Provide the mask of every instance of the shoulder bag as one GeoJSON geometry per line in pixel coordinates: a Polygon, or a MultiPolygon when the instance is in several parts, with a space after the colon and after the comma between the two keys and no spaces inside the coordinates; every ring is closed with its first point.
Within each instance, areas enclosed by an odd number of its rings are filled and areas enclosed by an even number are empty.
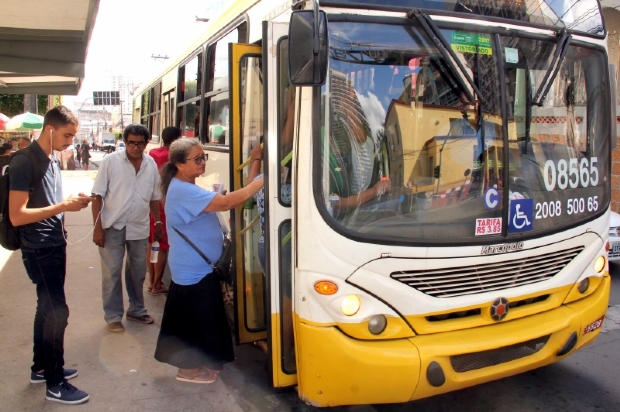
{"type": "Polygon", "coordinates": [[[232,241],[228,233],[224,234],[222,253],[218,260],[214,265],[211,261],[198,247],[181,232],[177,229],[173,227],[174,230],[205,260],[207,264],[213,268],[214,273],[220,281],[224,282],[232,286],[233,277],[232,272],[232,241]]]}

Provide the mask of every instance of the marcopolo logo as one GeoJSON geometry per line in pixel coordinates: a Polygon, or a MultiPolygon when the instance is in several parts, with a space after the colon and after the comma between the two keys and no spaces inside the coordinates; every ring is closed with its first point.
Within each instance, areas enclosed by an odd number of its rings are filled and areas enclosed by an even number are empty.
{"type": "Polygon", "coordinates": [[[517,242],[515,243],[510,243],[497,245],[487,246],[483,246],[481,251],[481,255],[485,255],[505,253],[513,252],[521,250],[525,247],[523,242],[517,242]]]}

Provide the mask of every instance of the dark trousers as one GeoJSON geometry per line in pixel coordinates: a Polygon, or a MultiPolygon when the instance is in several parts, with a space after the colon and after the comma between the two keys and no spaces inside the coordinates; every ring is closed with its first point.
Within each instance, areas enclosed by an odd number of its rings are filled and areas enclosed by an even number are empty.
{"type": "Polygon", "coordinates": [[[69,310],[65,300],[64,286],[66,270],[66,245],[34,249],[22,247],[22,258],[27,274],[36,286],[37,298],[37,305],[34,323],[34,329],[33,360],[32,371],[44,370],[44,376],[48,387],[54,386],[63,381],[64,351],[64,335],[68,322],[69,310]]]}

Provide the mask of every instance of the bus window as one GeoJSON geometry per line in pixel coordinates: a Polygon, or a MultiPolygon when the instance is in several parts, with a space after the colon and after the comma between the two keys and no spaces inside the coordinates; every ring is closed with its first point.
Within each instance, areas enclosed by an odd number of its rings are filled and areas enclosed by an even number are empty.
{"type": "Polygon", "coordinates": [[[229,106],[230,108],[228,89],[229,76],[228,43],[238,43],[239,31],[235,29],[214,44],[209,47],[208,53],[208,86],[206,95],[207,101],[206,107],[207,111],[207,131],[206,142],[213,144],[229,145],[229,106]]]}
{"type": "Polygon", "coordinates": [[[182,130],[183,136],[188,137],[198,137],[199,132],[200,114],[200,99],[192,102],[185,104],[179,107],[178,117],[180,121],[180,129],[182,130]]]}
{"type": "Polygon", "coordinates": [[[227,90],[214,96],[209,99],[207,104],[208,108],[207,124],[208,142],[214,144],[229,145],[229,137],[227,132],[229,124],[229,107],[230,109],[229,94],[227,90]]]}
{"type": "Polygon", "coordinates": [[[177,119],[184,137],[198,137],[200,129],[200,113],[201,71],[200,62],[202,62],[202,53],[199,53],[187,63],[179,68],[180,87],[179,98],[179,105],[177,119]]]}

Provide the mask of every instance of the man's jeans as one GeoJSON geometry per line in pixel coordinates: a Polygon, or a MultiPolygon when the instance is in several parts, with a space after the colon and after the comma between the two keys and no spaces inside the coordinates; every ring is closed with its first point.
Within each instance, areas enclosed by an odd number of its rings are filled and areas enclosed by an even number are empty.
{"type": "Polygon", "coordinates": [[[123,299],[121,275],[123,259],[127,249],[127,256],[125,268],[125,281],[129,302],[128,314],[135,316],[145,315],[147,311],[144,305],[143,287],[147,269],[146,262],[146,249],[148,239],[134,240],[126,240],[126,228],[119,230],[109,227],[105,232],[105,248],[99,248],[102,270],[102,293],[104,313],[104,319],[108,323],[121,321],[124,313],[123,299]]]}
{"type": "Polygon", "coordinates": [[[66,270],[66,245],[61,246],[33,249],[22,247],[21,249],[23,262],[28,275],[36,286],[37,298],[37,305],[34,323],[33,351],[34,353],[32,371],[44,370],[44,376],[48,387],[54,386],[64,380],[63,370],[64,362],[64,333],[68,323],[69,310],[65,300],[64,286],[66,270]]]}

